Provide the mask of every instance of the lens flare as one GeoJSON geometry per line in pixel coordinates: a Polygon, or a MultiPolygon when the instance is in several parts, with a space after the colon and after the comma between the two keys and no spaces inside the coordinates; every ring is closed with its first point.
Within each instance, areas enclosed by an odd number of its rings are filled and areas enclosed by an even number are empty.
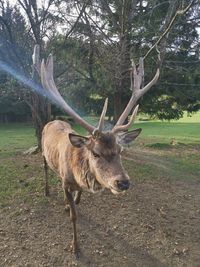
{"type": "Polygon", "coordinates": [[[1,60],[0,61],[0,70],[1,70],[7,73],[12,76],[26,86],[27,86],[33,91],[40,95],[49,99],[52,103],[58,105],[56,106],[60,106],[56,100],[48,91],[44,90],[42,86],[38,83],[33,80],[34,79],[28,78],[23,74],[18,71],[17,71],[12,67],[10,66],[5,62],[1,60]]]}
{"type": "MultiPolygon", "coordinates": [[[[62,109],[62,107],[57,100],[55,95],[53,95],[49,92],[45,90],[44,89],[41,84],[38,83],[31,78],[29,78],[24,74],[22,72],[18,71],[13,67],[4,61],[0,60],[0,70],[1,70],[12,76],[12,77],[20,82],[29,88],[30,88],[31,91],[35,92],[43,97],[48,99],[52,104],[54,104],[62,109]]],[[[95,119],[90,117],[88,118],[87,116],[87,121],[95,125],[97,124],[96,117],[95,119]]],[[[105,129],[108,130],[109,130],[113,127],[112,126],[111,124],[107,122],[105,125],[105,129]]],[[[84,115],[82,114],[81,116],[83,117],[84,115]]],[[[80,115],[80,110],[79,113],[80,115]]]]}

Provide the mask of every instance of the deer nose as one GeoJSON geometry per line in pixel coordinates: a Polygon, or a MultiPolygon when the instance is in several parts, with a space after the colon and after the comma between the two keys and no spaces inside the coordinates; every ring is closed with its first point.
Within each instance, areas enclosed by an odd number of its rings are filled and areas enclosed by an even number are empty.
{"type": "Polygon", "coordinates": [[[122,191],[127,190],[129,188],[130,184],[129,180],[118,180],[116,181],[118,189],[120,189],[122,191]]]}

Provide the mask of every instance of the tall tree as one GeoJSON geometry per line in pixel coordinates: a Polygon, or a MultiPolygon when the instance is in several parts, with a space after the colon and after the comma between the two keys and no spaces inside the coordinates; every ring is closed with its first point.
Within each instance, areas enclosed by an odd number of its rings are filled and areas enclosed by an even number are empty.
{"type": "MultiPolygon", "coordinates": [[[[47,33],[50,27],[54,28],[53,25],[53,15],[49,11],[51,6],[54,1],[53,0],[49,0],[46,6],[42,5],[38,8],[38,1],[34,0],[17,0],[20,7],[24,10],[28,20],[30,29],[29,30],[36,44],[37,44],[43,49],[44,42],[43,40],[47,33]]],[[[41,140],[42,130],[45,124],[50,120],[51,112],[50,103],[45,99],[41,96],[36,93],[32,92],[30,96],[30,104],[31,106],[33,123],[36,131],[36,135],[39,149],[41,146],[41,140]]],[[[37,73],[33,65],[32,72],[32,77],[35,81],[39,81],[37,73]]]]}
{"type": "MultiPolygon", "coordinates": [[[[183,22],[180,18],[182,15],[186,21],[190,19],[193,11],[198,5],[197,1],[181,1],[175,0],[161,1],[133,1],[125,0],[121,1],[100,0],[96,1],[76,1],[76,5],[72,7],[72,11],[75,7],[82,16],[78,16],[71,22],[73,26],[73,31],[67,31],[65,41],[65,45],[70,36],[80,40],[79,44],[82,42],[84,48],[81,61],[85,63],[85,69],[90,80],[91,86],[102,95],[106,91],[112,92],[112,96],[114,100],[114,119],[116,120],[122,111],[129,93],[130,81],[129,77],[130,61],[131,57],[137,60],[140,56],[145,56],[146,70],[146,78],[151,77],[156,66],[155,61],[156,56],[155,49],[157,44],[162,56],[162,61],[170,48],[174,46],[179,37],[174,34],[183,22]],[[107,89],[102,83],[102,76],[97,74],[98,65],[100,66],[101,72],[109,88],[113,88],[113,90],[107,89]],[[183,16],[184,12],[180,12],[180,10],[187,11],[187,15],[183,16]],[[170,31],[172,26],[174,26],[173,31],[170,31]],[[189,13],[186,7],[190,7],[189,13]],[[154,47],[154,51],[149,48],[154,47]],[[149,49],[152,53],[148,53],[149,49]]],[[[81,57],[76,61],[80,62],[81,57]]],[[[181,37],[184,38],[184,32],[181,37]]]]}

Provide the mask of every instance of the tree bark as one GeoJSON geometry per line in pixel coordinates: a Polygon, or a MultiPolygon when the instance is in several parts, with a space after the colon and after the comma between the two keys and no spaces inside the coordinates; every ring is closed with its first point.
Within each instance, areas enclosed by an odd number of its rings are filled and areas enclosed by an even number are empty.
{"type": "Polygon", "coordinates": [[[116,123],[122,112],[122,97],[121,90],[120,92],[117,88],[116,91],[114,95],[114,115],[113,122],[116,123]]]}
{"type": "MultiPolygon", "coordinates": [[[[51,105],[48,101],[48,100],[41,96],[35,93],[32,93],[31,96],[31,103],[32,119],[35,130],[35,134],[37,139],[37,144],[40,151],[41,151],[41,145],[42,131],[46,123],[51,120],[51,105]]],[[[33,67],[32,73],[32,77],[37,83],[39,80],[39,76],[35,68],[33,67]]]]}

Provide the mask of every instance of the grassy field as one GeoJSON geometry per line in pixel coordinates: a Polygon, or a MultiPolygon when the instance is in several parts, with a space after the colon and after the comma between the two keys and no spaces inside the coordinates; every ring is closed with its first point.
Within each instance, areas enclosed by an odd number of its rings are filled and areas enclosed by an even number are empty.
{"type": "MultiPolygon", "coordinates": [[[[136,123],[133,128],[141,127],[143,130],[141,135],[133,145],[133,149],[137,151],[137,156],[145,149],[149,149],[147,154],[151,151],[156,151],[157,155],[154,155],[154,160],[156,157],[158,161],[165,161],[169,166],[166,173],[168,177],[173,176],[172,173],[177,177],[182,177],[186,171],[199,173],[199,163],[197,166],[197,160],[199,157],[197,151],[200,146],[200,124],[197,122],[193,123],[187,122],[145,122],[141,123],[136,123]],[[189,157],[185,152],[181,156],[182,151],[186,151],[190,151],[189,157]],[[172,140],[176,140],[175,146],[170,144],[172,140]],[[180,167],[183,172],[181,175],[180,171],[180,167]]],[[[27,170],[35,175],[42,176],[42,158],[39,167],[34,165],[37,163],[29,163],[30,159],[21,153],[32,146],[36,145],[36,139],[34,135],[34,130],[31,125],[23,124],[5,124],[0,126],[0,182],[1,186],[0,197],[0,202],[5,204],[7,200],[17,194],[26,195],[29,189],[31,193],[35,190],[41,190],[42,184],[42,179],[37,181],[37,183],[30,181],[26,182],[27,178],[26,177],[27,170]]],[[[136,171],[138,179],[145,177],[155,177],[155,165],[152,161],[151,156],[143,159],[145,162],[145,166],[135,165],[133,170],[133,163],[125,159],[125,164],[130,174],[136,171]]],[[[75,126],[74,129],[80,133],[85,133],[79,126],[75,126]]],[[[164,171],[158,168],[157,172],[164,171]]],[[[56,183],[53,179],[51,183],[56,183]]]]}
{"type": "Polygon", "coordinates": [[[174,122],[178,122],[179,124],[179,122],[188,123],[200,123],[200,111],[198,112],[197,112],[191,115],[188,115],[187,112],[184,112],[184,114],[183,118],[179,119],[178,121],[174,121],[174,122]]]}
{"type": "Polygon", "coordinates": [[[3,157],[10,155],[17,152],[23,151],[28,148],[32,146],[36,143],[36,139],[34,134],[34,130],[32,126],[27,124],[17,124],[14,123],[10,124],[0,124],[0,158],[3,157]]]}
{"type": "MultiPolygon", "coordinates": [[[[191,144],[200,144],[200,111],[191,117],[187,117],[185,113],[183,118],[177,121],[167,122],[153,121],[149,121],[141,122],[137,121],[132,128],[142,128],[142,133],[140,139],[144,144],[161,143],[170,144],[171,141],[174,140],[178,143],[191,144]]],[[[36,139],[34,134],[34,130],[32,126],[27,124],[0,124],[0,156],[3,157],[13,153],[22,151],[30,147],[36,143],[36,139]]],[[[79,126],[75,124],[74,128],[77,132],[81,134],[85,134],[85,130],[79,126]]]]}
{"type": "MultiPolygon", "coordinates": [[[[182,122],[154,122],[150,121],[146,122],[136,122],[133,128],[142,128],[142,133],[139,140],[144,144],[148,144],[161,143],[170,144],[171,141],[174,140],[178,143],[191,144],[200,144],[200,114],[195,115],[195,119],[191,118],[184,118],[182,122]],[[196,122],[191,122],[190,119],[194,121],[196,122]]],[[[11,155],[14,153],[22,151],[27,149],[35,144],[36,144],[36,139],[34,134],[34,130],[31,125],[23,124],[12,124],[0,124],[0,157],[4,157],[7,155],[11,155]]],[[[75,124],[74,128],[78,133],[83,134],[86,132],[83,129],[76,125],[75,124]]]]}
{"type": "MultiPolygon", "coordinates": [[[[136,122],[134,128],[142,127],[142,134],[133,145],[129,149],[132,154],[124,157],[124,163],[130,175],[137,176],[138,181],[145,178],[154,179],[164,173],[167,178],[179,179],[187,176],[187,179],[193,179],[196,175],[200,175],[199,159],[200,139],[200,119],[198,115],[193,123],[190,122],[190,118],[184,118],[184,122],[136,122]],[[133,154],[135,157],[134,161],[129,160],[133,154]],[[175,145],[170,144],[172,140],[175,140],[175,145]],[[167,169],[162,167],[167,165],[167,169]]],[[[43,183],[42,157],[37,155],[30,157],[23,155],[23,152],[36,144],[36,139],[34,135],[34,130],[31,125],[23,124],[1,124],[0,130],[0,205],[8,205],[15,198],[29,199],[28,195],[37,193],[42,191],[43,183]]],[[[74,129],[83,135],[84,130],[75,125],[74,129]]],[[[57,179],[52,176],[51,183],[56,184],[58,183],[57,179]]],[[[42,197],[39,201],[45,201],[42,197]]]]}
{"type": "Polygon", "coordinates": [[[133,128],[138,127],[142,128],[142,132],[141,137],[143,137],[146,141],[147,142],[156,143],[154,142],[170,143],[174,138],[177,142],[186,143],[194,143],[199,144],[200,142],[200,123],[196,123],[166,122],[146,122],[142,123],[136,123],[133,128]]]}
{"type": "Polygon", "coordinates": [[[153,143],[158,142],[165,143],[169,143],[173,140],[176,140],[176,142],[185,143],[196,143],[196,144],[200,143],[200,112],[198,112],[192,115],[188,116],[186,112],[185,111],[183,118],[179,119],[179,120],[167,122],[165,120],[164,122],[158,121],[145,121],[141,123],[139,122],[135,123],[134,127],[140,127],[143,129],[141,137],[146,138],[147,138],[147,142],[153,143]]]}

